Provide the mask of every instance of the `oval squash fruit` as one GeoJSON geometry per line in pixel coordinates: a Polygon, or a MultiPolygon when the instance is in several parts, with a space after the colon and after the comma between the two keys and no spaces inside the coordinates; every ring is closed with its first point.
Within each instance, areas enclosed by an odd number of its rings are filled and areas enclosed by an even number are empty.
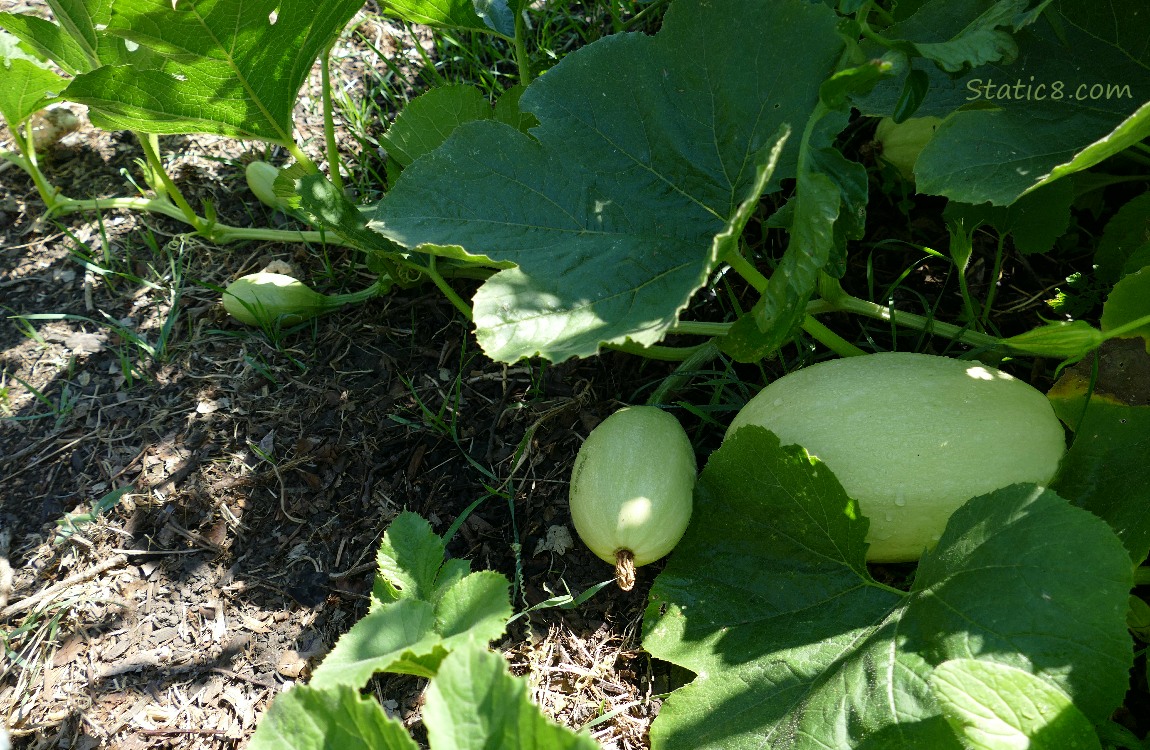
{"type": "Polygon", "coordinates": [[[621,408],[592,430],[578,452],[574,463],[570,487],[570,510],[576,530],[583,541],[598,557],[616,566],[616,580],[627,591],[634,585],[634,568],[657,560],[669,553],[680,540],[690,521],[697,467],[691,441],[675,417],[652,405],[621,408]]]}
{"type": "Polygon", "coordinates": [[[868,560],[877,562],[913,561],[937,542],[951,513],[968,499],[1016,483],[1031,482],[1042,485],[1052,480],[1065,449],[1065,433],[1045,395],[1031,386],[990,366],[943,357],[909,353],[881,353],[829,361],[800,369],[769,384],[738,413],[727,431],[728,438],[743,425],[756,424],[775,432],[783,444],[798,444],[825,463],[870,521],[868,560]]]}

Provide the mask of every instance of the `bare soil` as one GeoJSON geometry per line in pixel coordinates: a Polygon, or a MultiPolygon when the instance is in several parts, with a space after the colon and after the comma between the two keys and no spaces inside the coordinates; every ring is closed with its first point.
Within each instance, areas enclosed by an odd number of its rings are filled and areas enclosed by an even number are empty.
{"type": "MultiPolygon", "coordinates": [[[[187,227],[160,216],[114,212],[47,218],[31,180],[16,167],[0,172],[0,487],[0,617],[5,657],[0,668],[0,709],[18,748],[241,748],[274,696],[309,673],[340,635],[365,613],[379,538],[402,510],[418,511],[441,533],[478,500],[447,551],[515,581],[517,609],[610,579],[612,570],[575,542],[566,506],[567,472],[583,435],[638,388],[662,378],[667,369],[612,355],[563,365],[494,363],[482,355],[466,323],[434,288],[403,291],[327,317],[274,341],[225,317],[217,288],[272,261],[286,263],[319,289],[348,290],[370,283],[353,270],[360,259],[344,248],[258,243],[217,247],[186,235],[187,227]],[[93,518],[77,518],[123,487],[119,500],[93,518]],[[167,330],[164,350],[148,353],[133,337],[155,348],[167,330]],[[23,322],[17,315],[67,315],[23,322]]],[[[532,696],[551,715],[573,728],[612,712],[592,733],[607,748],[639,748],[668,681],[638,649],[638,625],[654,570],[645,572],[634,591],[604,590],[576,610],[546,609],[517,620],[497,647],[532,684],[532,696]]],[[[247,192],[241,167],[257,153],[237,142],[189,135],[161,141],[170,171],[194,206],[210,200],[224,222],[238,226],[288,226],[247,192]]],[[[142,153],[130,135],[101,131],[85,124],[40,156],[48,178],[71,197],[131,195],[142,153]]],[[[373,685],[380,700],[419,733],[420,679],[384,676],[373,685]]],[[[314,84],[296,116],[303,143],[322,143],[314,84]]],[[[362,89],[363,56],[346,54],[341,85],[362,89]]],[[[0,129],[0,147],[11,148],[11,135],[0,129]]],[[[349,167],[374,156],[350,153],[349,167]]]]}

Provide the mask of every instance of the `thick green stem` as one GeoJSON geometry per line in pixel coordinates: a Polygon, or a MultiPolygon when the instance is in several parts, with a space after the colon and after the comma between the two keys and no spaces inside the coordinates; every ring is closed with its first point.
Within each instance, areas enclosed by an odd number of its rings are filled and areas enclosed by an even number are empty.
{"type": "Polygon", "coordinates": [[[864,355],[868,353],[841,337],[816,319],[808,313],[801,324],[804,331],[840,356],[845,357],[864,355]]]}
{"type": "Polygon", "coordinates": [[[58,201],[58,190],[52,186],[38,166],[31,122],[29,120],[26,125],[25,133],[22,139],[19,127],[13,128],[14,140],[20,153],[20,160],[10,159],[23,169],[31,177],[38,192],[50,213],[58,201]]]}
{"type": "Polygon", "coordinates": [[[1129,322],[1123,325],[1109,331],[1105,335],[1107,339],[1120,337],[1129,332],[1150,324],[1150,316],[1145,316],[1129,322]]]}
{"type": "Polygon", "coordinates": [[[758,292],[762,294],[767,288],[769,280],[734,247],[722,258],[727,264],[758,292]]]}
{"type": "Polygon", "coordinates": [[[917,330],[939,335],[977,347],[992,349],[1001,348],[1001,342],[998,338],[950,324],[941,322],[912,313],[897,310],[848,295],[837,281],[823,274],[820,280],[820,292],[831,310],[858,314],[880,320],[888,321],[917,330]]]}
{"type": "Polygon", "coordinates": [[[1141,566],[1134,569],[1134,584],[1137,586],[1150,585],[1150,567],[1146,566],[1141,566]]]}
{"type": "Polygon", "coordinates": [[[688,360],[702,349],[713,345],[712,341],[692,347],[676,347],[659,345],[645,346],[632,342],[613,344],[603,344],[607,348],[654,360],[678,362],[683,362],[688,360]]]}
{"type": "Polygon", "coordinates": [[[450,286],[436,268],[437,261],[436,256],[432,255],[429,265],[425,266],[412,265],[427,275],[438,288],[469,322],[473,319],[473,312],[471,308],[450,286]]]}
{"type": "Polygon", "coordinates": [[[700,321],[681,321],[671,326],[668,330],[668,334],[686,335],[695,335],[711,337],[716,337],[726,335],[729,331],[732,325],[731,323],[723,323],[700,321]]]}
{"type": "Polygon", "coordinates": [[[388,293],[394,285],[394,281],[387,275],[382,275],[370,286],[358,292],[332,295],[328,295],[328,299],[332,304],[340,306],[365,302],[378,296],[388,293]]]}
{"type": "Polygon", "coordinates": [[[324,48],[321,59],[321,83],[325,141],[331,182],[341,193],[344,188],[340,168],[340,159],[334,130],[333,107],[331,93],[330,70],[330,56],[331,44],[324,48]]]}
{"type": "Polygon", "coordinates": [[[208,222],[197,215],[163,167],[159,154],[150,138],[140,138],[139,141],[144,152],[148,164],[153,174],[163,185],[167,196],[178,208],[183,215],[183,220],[194,228],[197,232],[204,233],[208,230],[208,222]]]}
{"type": "Polygon", "coordinates": [[[999,237],[997,245],[995,260],[991,276],[991,281],[986,298],[983,304],[980,321],[984,330],[989,321],[989,317],[996,298],[998,287],[998,281],[1001,274],[1004,257],[1004,248],[1006,237],[1005,233],[999,237]]]}
{"type": "Polygon", "coordinates": [[[525,39],[526,33],[526,19],[524,15],[526,9],[525,5],[516,9],[516,16],[514,36],[512,41],[521,85],[527,86],[533,79],[530,62],[530,58],[527,51],[525,39]]]}

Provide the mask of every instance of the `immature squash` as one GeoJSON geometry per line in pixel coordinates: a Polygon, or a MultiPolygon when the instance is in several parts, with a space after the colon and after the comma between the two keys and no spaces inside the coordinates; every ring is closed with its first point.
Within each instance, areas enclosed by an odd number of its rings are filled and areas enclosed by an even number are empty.
{"type": "Polygon", "coordinates": [[[580,537],[597,556],[616,566],[616,578],[622,588],[629,590],[634,584],[634,568],[657,560],[669,553],[681,538],[689,523],[697,468],[692,446],[684,430],[675,417],[655,407],[638,406],[625,408],[611,415],[591,432],[581,447],[575,460],[570,486],[570,508],[574,524],[580,537]]]}
{"type": "Polygon", "coordinates": [[[282,211],[287,211],[289,207],[286,202],[275,193],[274,184],[280,172],[278,168],[269,163],[261,161],[252,161],[245,167],[245,177],[249,188],[261,203],[271,208],[282,211]]]}
{"type": "Polygon", "coordinates": [[[248,325],[261,326],[277,321],[282,325],[293,325],[339,307],[343,303],[316,292],[299,280],[283,274],[264,272],[260,272],[240,277],[228,285],[223,294],[223,306],[231,316],[248,325]]]}
{"type": "Polygon", "coordinates": [[[1046,397],[1028,384],[980,363],[912,353],[884,353],[833,360],[801,369],[769,384],[740,411],[728,429],[728,437],[743,425],[756,424],[775,432],[783,444],[798,444],[827,464],[870,522],[868,560],[886,562],[917,560],[940,536],[951,513],[967,500],[1015,483],[1045,484],[1053,477],[1065,449],[1065,434],[1046,397]]]}
{"type": "Polygon", "coordinates": [[[883,118],[877,127],[875,135],[876,140],[882,146],[881,157],[895,167],[904,179],[910,181],[914,180],[914,167],[921,152],[933,137],[943,119],[935,117],[909,118],[901,123],[896,123],[890,118],[883,118]]]}

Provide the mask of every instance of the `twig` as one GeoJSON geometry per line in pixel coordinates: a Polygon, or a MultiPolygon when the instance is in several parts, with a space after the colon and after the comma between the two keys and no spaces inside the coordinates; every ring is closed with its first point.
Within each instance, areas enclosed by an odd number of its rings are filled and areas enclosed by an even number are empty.
{"type": "Polygon", "coordinates": [[[0,613],[0,620],[6,620],[14,615],[34,607],[43,601],[50,599],[72,586],[94,578],[110,569],[118,567],[127,563],[128,559],[126,555],[118,554],[104,561],[85,571],[75,574],[60,582],[31,596],[25,598],[3,609],[0,613]]]}

